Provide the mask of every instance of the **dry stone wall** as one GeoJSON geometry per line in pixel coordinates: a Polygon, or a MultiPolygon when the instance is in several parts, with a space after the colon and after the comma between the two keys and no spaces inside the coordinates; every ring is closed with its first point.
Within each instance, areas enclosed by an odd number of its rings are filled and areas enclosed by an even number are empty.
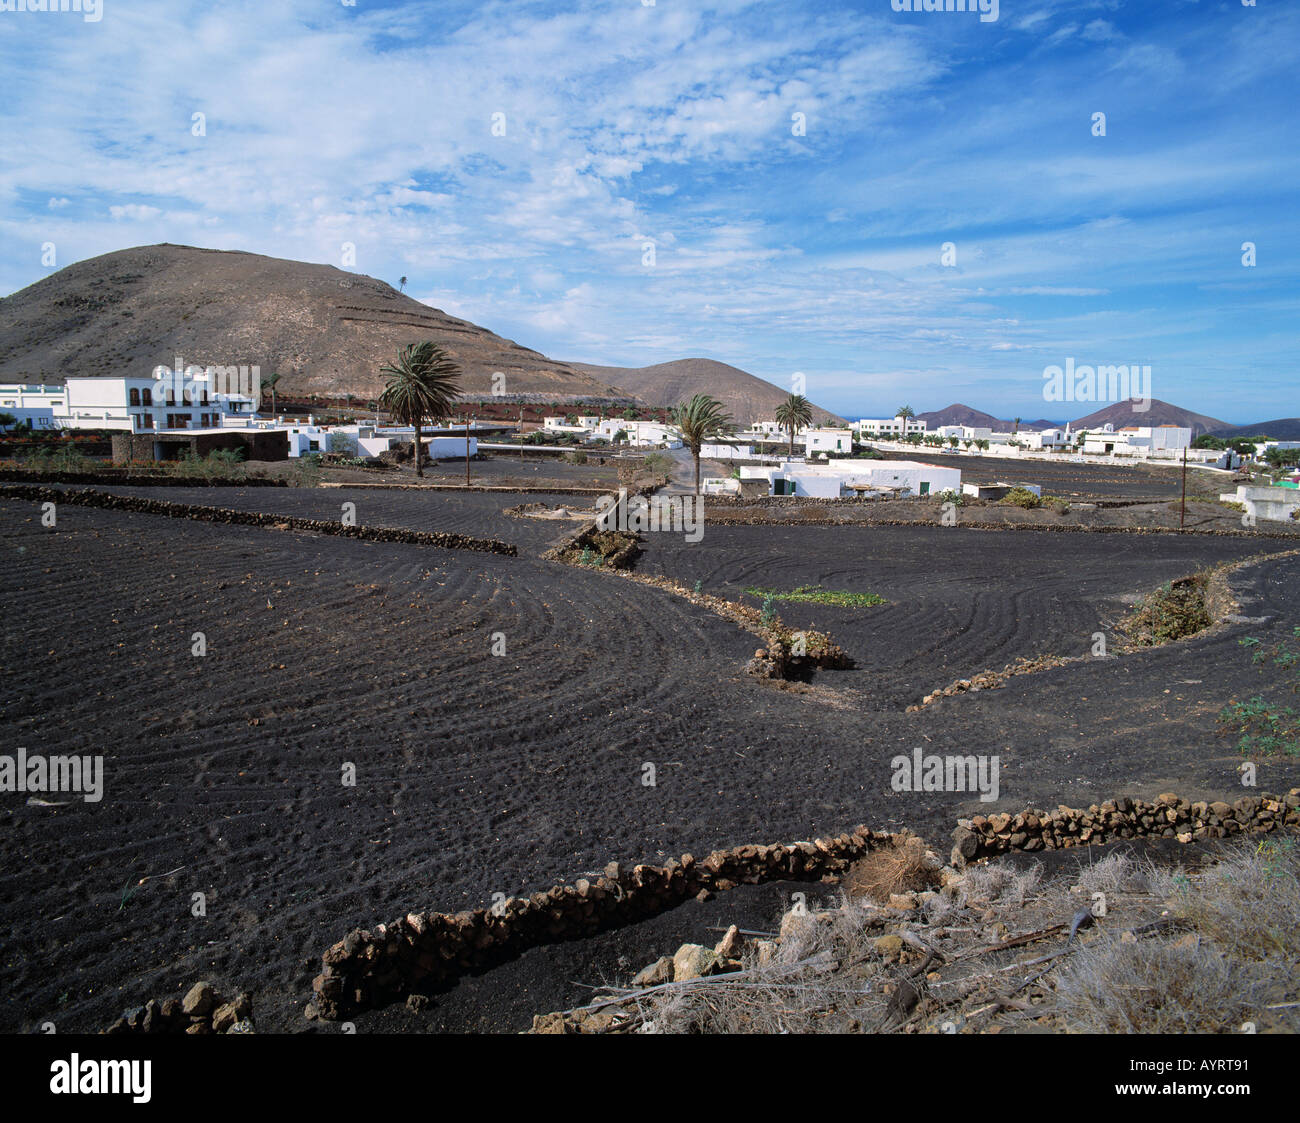
{"type": "MultiPolygon", "coordinates": [[[[787,844],[742,846],[697,859],[689,854],[662,866],[609,864],[603,876],[508,900],[495,908],[456,913],[412,912],[390,924],[352,931],[322,955],[322,972],[313,981],[314,998],[305,1011],[309,1018],[337,1019],[367,1008],[423,994],[452,982],[463,973],[484,969],[533,947],[585,937],[610,928],[636,923],[695,897],[725,891],[743,883],[836,877],[868,851],[896,845],[898,836],[860,826],[845,835],[787,844]]],[[[1300,787],[1280,796],[1262,792],[1229,802],[1190,801],[1167,792],[1150,801],[1122,798],[1081,809],[1029,810],[958,820],[951,860],[954,866],[1015,851],[1031,852],[1139,838],[1170,838],[1184,843],[1239,834],[1300,828],[1300,787]]]]}
{"type": "Polygon", "coordinates": [[[218,523],[255,526],[272,529],[307,531],[381,542],[427,545],[448,549],[459,549],[517,557],[517,547],[499,540],[478,538],[454,533],[414,531],[394,528],[344,525],[338,522],[180,503],[134,496],[124,496],[90,490],[71,490],[15,485],[0,485],[0,497],[44,501],[114,510],[122,510],[218,523]]]}
{"type": "Polygon", "coordinates": [[[1231,804],[1224,801],[1190,801],[1170,792],[1159,795],[1153,802],[1122,798],[1076,810],[1062,805],[1052,812],[1037,809],[960,819],[953,833],[953,865],[1015,851],[1031,852],[1139,838],[1166,838],[1185,843],[1246,833],[1274,831],[1284,827],[1300,827],[1300,787],[1282,796],[1267,793],[1244,795],[1231,804]]]}
{"type": "Polygon", "coordinates": [[[768,846],[749,845],[712,853],[701,860],[687,854],[662,866],[642,865],[627,868],[611,862],[603,876],[508,900],[495,908],[456,913],[411,913],[390,924],[351,932],[322,955],[323,972],[313,981],[314,998],[307,1011],[307,1017],[333,1019],[448,984],[463,973],[481,969],[532,947],[580,938],[648,918],[699,895],[725,891],[739,884],[781,880],[814,880],[841,873],[866,851],[891,844],[892,835],[858,827],[853,832],[829,838],[768,846]]]}

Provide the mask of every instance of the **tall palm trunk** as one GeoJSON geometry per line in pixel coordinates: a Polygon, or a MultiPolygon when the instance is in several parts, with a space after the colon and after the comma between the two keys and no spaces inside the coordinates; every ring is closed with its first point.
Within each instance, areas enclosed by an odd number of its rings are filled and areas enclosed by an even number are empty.
{"type": "Polygon", "coordinates": [[[465,485],[468,489],[471,481],[470,472],[470,425],[468,416],[467,414],[465,424],[465,466],[466,474],[465,485]]]}
{"type": "Polygon", "coordinates": [[[416,473],[417,477],[423,477],[422,465],[421,461],[422,435],[421,423],[417,420],[414,424],[414,453],[416,473]]]}
{"type": "Polygon", "coordinates": [[[695,494],[698,498],[700,494],[700,452],[692,449],[694,461],[695,494]]]}

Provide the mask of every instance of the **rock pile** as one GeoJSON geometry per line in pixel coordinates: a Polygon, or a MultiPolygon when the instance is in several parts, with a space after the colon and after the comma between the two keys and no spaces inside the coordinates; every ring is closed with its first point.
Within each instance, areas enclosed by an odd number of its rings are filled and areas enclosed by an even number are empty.
{"type": "Polygon", "coordinates": [[[920,703],[907,706],[906,712],[917,712],[941,698],[954,696],[962,693],[1001,688],[1008,679],[1020,675],[1029,674],[1089,658],[1085,656],[1068,657],[1047,655],[1033,658],[1022,657],[1013,663],[1007,665],[1000,671],[983,671],[925,695],[920,703]]]}
{"type": "MultiPolygon", "coordinates": [[[[733,924],[714,948],[690,943],[681,945],[672,956],[665,956],[638,972],[631,982],[634,988],[648,988],[675,982],[679,983],[741,970],[743,965],[739,957],[743,939],[737,927],[733,924]]],[[[601,1033],[617,1027],[627,1014],[612,1003],[604,1007],[594,1004],[590,1007],[535,1016],[529,1032],[534,1034],[601,1033]]],[[[777,941],[760,941],[774,948],[777,941]]]]}
{"type": "Polygon", "coordinates": [[[196,1035],[255,1032],[251,996],[242,992],[228,1001],[209,982],[198,982],[181,998],[170,998],[160,1002],[152,998],[142,1006],[127,1011],[106,1030],[105,1034],[183,1034],[196,1035]]]}

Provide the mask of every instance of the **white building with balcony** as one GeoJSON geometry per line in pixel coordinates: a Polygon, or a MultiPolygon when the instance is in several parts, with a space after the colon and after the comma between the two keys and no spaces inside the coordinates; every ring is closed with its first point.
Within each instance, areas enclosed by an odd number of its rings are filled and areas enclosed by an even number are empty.
{"type": "Polygon", "coordinates": [[[252,417],[255,403],[251,397],[239,394],[213,393],[206,373],[188,373],[183,381],[156,378],[152,376],[99,378],[81,377],[68,378],[64,386],[66,399],[63,414],[56,414],[56,422],[64,428],[122,430],[138,434],[168,430],[220,428],[231,418],[252,417]]]}

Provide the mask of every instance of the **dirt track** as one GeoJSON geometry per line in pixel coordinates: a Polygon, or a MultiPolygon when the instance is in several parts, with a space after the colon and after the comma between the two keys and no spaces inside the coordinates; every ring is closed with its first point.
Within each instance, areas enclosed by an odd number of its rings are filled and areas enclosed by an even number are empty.
{"type": "MultiPolygon", "coordinates": [[[[29,807],[21,794],[0,795],[1,1030],[54,1020],[61,1030],[97,1029],[148,995],[165,996],[200,977],[253,991],[261,1029],[301,1030],[314,956],[353,925],[385,921],[412,907],[463,908],[626,861],[835,832],[855,823],[911,827],[942,841],[958,813],[1174,790],[1194,797],[1233,791],[1237,756],[1213,728],[1218,707],[1266,682],[1235,642],[1243,634],[1279,634],[1293,622],[1297,558],[1266,562],[1236,579],[1245,615],[1271,619],[1144,654],[1065,667],[906,715],[902,704],[962,671],[1044,650],[1078,653],[1133,594],[1208,562],[1286,546],[1250,540],[974,532],[950,528],[710,528],[699,547],[649,540],[642,565],[717,591],[742,585],[861,584],[892,604],[842,615],[780,606],[787,622],[827,625],[863,669],[819,674],[812,693],[763,685],[740,674],[754,638],[675,596],[528,556],[558,528],[500,515],[514,498],[418,495],[423,528],[492,533],[531,548],[511,559],[64,507],[52,532],[29,503],[0,502],[0,554],[5,560],[0,719],[6,751],[103,753],[107,791],[103,803],[29,807]],[[956,795],[892,793],[889,758],[913,747],[1002,755],[1002,800],[981,806],[956,795]],[[206,632],[208,655],[190,655],[193,632],[206,632]],[[193,892],[207,894],[207,917],[191,916],[193,892]],[[658,786],[640,785],[644,762],[657,764],[658,786]],[[356,787],[340,782],[345,761],[358,765],[356,787]],[[507,655],[490,654],[494,632],[505,634],[507,655]],[[138,879],[180,868],[181,873],[134,888],[138,879]]],[[[450,1002],[419,1019],[390,1011],[367,1015],[358,1028],[469,1025],[472,1007],[450,1002]]],[[[362,520],[412,519],[410,493],[357,492],[362,520]]],[[[547,1002],[574,995],[571,954],[541,951],[532,960],[555,971],[547,1002]]],[[[1260,787],[1278,791],[1300,781],[1293,760],[1261,767],[1260,787]]],[[[349,497],[333,491],[291,493],[315,517],[349,497]]]]}

